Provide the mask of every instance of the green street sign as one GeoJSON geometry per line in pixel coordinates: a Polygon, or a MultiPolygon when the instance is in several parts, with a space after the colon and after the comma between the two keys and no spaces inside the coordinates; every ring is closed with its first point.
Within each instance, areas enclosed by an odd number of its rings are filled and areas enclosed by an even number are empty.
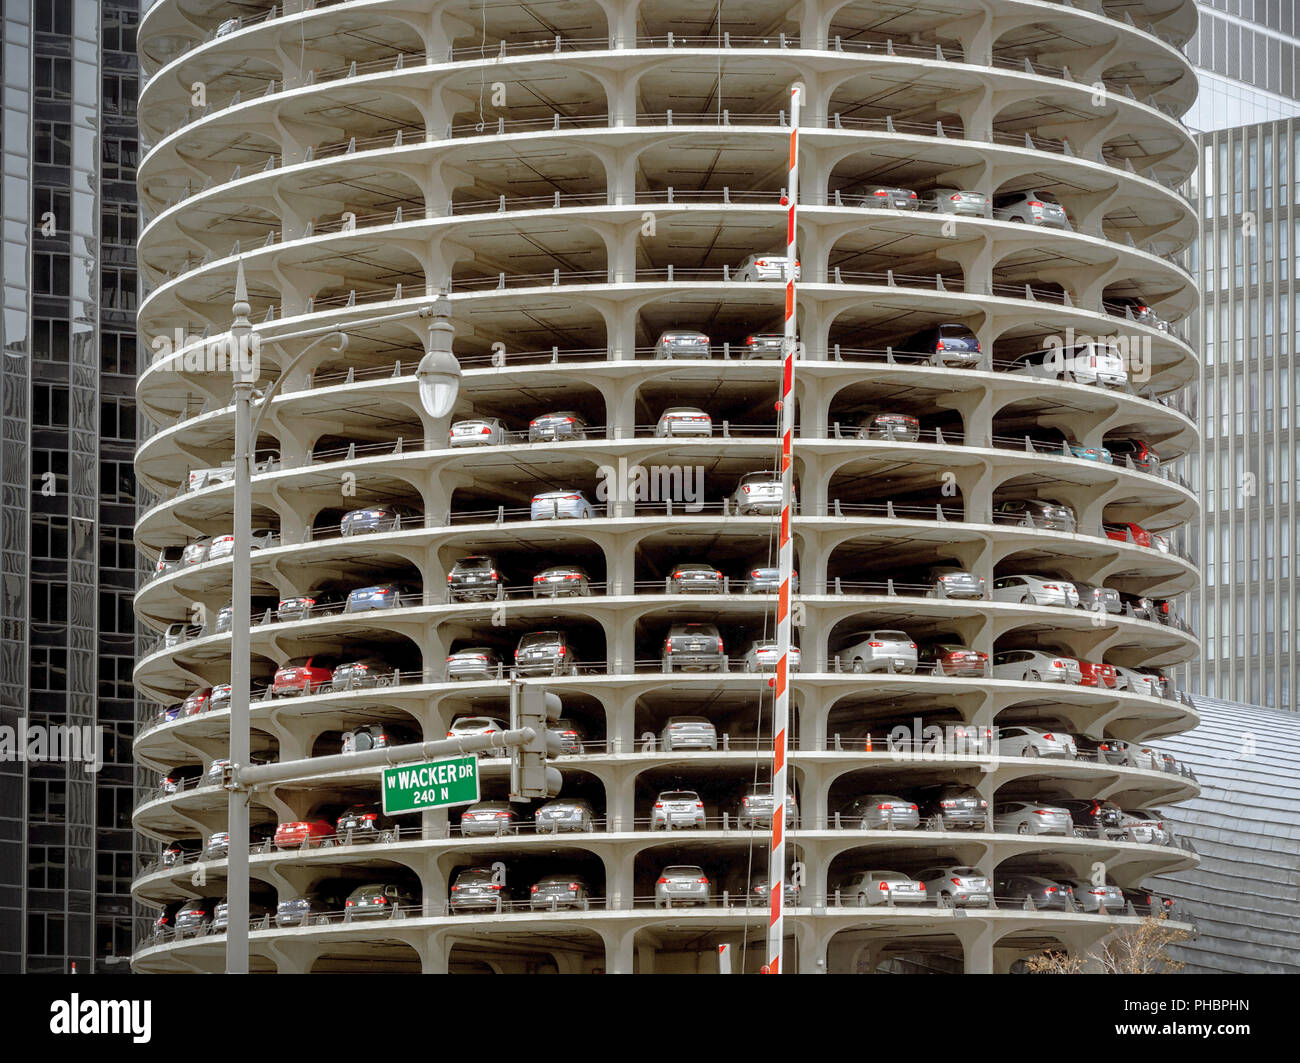
{"type": "Polygon", "coordinates": [[[420,812],[441,807],[477,802],[480,797],[478,765],[478,755],[471,754],[432,762],[385,768],[383,772],[382,789],[383,812],[389,815],[420,812]]]}

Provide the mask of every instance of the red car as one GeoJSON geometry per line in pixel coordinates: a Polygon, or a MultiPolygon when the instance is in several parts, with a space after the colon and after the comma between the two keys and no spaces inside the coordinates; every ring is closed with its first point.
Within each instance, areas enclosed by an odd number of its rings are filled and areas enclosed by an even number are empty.
{"type": "Polygon", "coordinates": [[[1081,659],[1079,662],[1082,675],[1081,686],[1100,687],[1115,689],[1117,682],[1117,676],[1114,666],[1106,663],[1085,661],[1081,659]]]}
{"type": "Polygon", "coordinates": [[[281,823],[277,827],[273,840],[277,848],[284,849],[315,848],[320,846],[322,840],[334,836],[335,827],[325,819],[317,818],[312,820],[281,823]]]}
{"type": "Polygon", "coordinates": [[[945,677],[982,677],[989,674],[989,654],[954,644],[940,643],[923,647],[919,656],[920,664],[932,664],[933,674],[945,677]]]}
{"type": "Polygon", "coordinates": [[[212,687],[205,687],[195,691],[184,700],[181,709],[180,716],[191,716],[202,712],[209,708],[212,691],[212,687]]]}
{"type": "Polygon", "coordinates": [[[1127,522],[1103,524],[1107,537],[1117,541],[1126,542],[1130,539],[1138,545],[1145,547],[1152,547],[1152,540],[1150,534],[1139,525],[1127,522]]]}
{"type": "Polygon", "coordinates": [[[280,697],[312,694],[332,680],[333,672],[339,663],[336,658],[319,655],[295,658],[276,671],[272,684],[272,697],[280,697]]]}

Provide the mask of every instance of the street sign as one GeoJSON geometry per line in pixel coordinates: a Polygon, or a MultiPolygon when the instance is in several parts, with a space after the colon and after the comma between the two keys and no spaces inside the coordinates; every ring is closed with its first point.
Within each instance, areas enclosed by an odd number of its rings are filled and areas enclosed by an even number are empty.
{"type": "Polygon", "coordinates": [[[382,789],[383,812],[388,815],[420,812],[441,807],[477,802],[480,798],[478,763],[477,755],[472,754],[437,761],[386,768],[383,772],[382,789]]]}

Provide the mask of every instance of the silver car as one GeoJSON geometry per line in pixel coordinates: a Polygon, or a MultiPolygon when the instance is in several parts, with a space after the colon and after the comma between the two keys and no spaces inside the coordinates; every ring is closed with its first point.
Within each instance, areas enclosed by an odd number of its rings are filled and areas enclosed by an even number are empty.
{"type": "MultiPolygon", "coordinates": [[[[738,281],[770,281],[785,282],[789,265],[787,256],[777,253],[751,254],[737,267],[731,276],[738,281]]],[[[800,263],[797,259],[793,266],[793,279],[797,281],[801,279],[800,263]]]]}
{"type": "Polygon", "coordinates": [[[534,814],[535,829],[539,833],[564,832],[591,832],[594,828],[595,813],[589,802],[583,799],[562,798],[552,800],[538,808],[534,814]]]}
{"type": "Polygon", "coordinates": [[[1116,665],[1116,689],[1132,693],[1155,697],[1160,697],[1160,681],[1158,676],[1149,675],[1132,669],[1116,665]]]}
{"type": "Polygon", "coordinates": [[[1073,820],[1068,809],[1032,801],[1011,801],[994,807],[994,831],[1000,833],[1014,833],[1022,835],[1055,835],[1072,837],[1074,831],[1073,820]]]}
{"type": "Polygon", "coordinates": [[[924,882],[897,871],[883,870],[856,872],[840,886],[841,896],[851,904],[861,907],[896,904],[925,904],[929,898],[924,882]]]}
{"type": "Polygon", "coordinates": [[[571,565],[561,565],[548,568],[532,577],[532,593],[534,598],[584,597],[590,594],[590,581],[587,572],[580,567],[571,565]]]}
{"type": "Polygon", "coordinates": [[[1072,735],[1059,731],[1045,731],[1034,727],[1013,725],[1000,728],[998,734],[998,754],[1002,756],[1055,758],[1060,759],[1076,759],[1077,747],[1072,735]]]}
{"type": "Polygon", "coordinates": [[[711,416],[702,410],[694,407],[670,407],[661,414],[656,425],[654,433],[656,438],[679,437],[712,437],[713,427],[711,416]]]}
{"type": "Polygon", "coordinates": [[[595,515],[594,508],[581,491],[564,490],[539,493],[531,499],[530,519],[534,521],[557,519],[592,519],[595,515]]]}
{"type": "MultiPolygon", "coordinates": [[[[737,826],[740,830],[771,827],[775,804],[771,786],[766,784],[759,784],[753,787],[742,798],[736,812],[737,826]]],[[[784,804],[784,824],[787,829],[794,828],[798,815],[798,805],[794,794],[788,792],[784,804]]]]}
{"type": "Polygon", "coordinates": [[[655,344],[655,358],[660,359],[687,358],[711,358],[710,337],[702,332],[689,330],[669,330],[660,334],[655,344]]]}
{"type": "Polygon", "coordinates": [[[451,887],[450,907],[453,912],[465,910],[489,908],[499,912],[503,902],[508,899],[505,882],[497,880],[496,873],[490,868],[479,868],[465,869],[458,874],[451,887]]]}
{"type": "Polygon", "coordinates": [[[205,537],[185,546],[181,552],[180,565],[182,567],[201,563],[207,560],[211,542],[209,538],[205,537]]]}
{"type": "Polygon", "coordinates": [[[650,830],[692,828],[704,828],[706,820],[704,806],[699,794],[695,791],[683,790],[674,790],[661,792],[653,803],[650,830]]]}
{"type": "MultiPolygon", "coordinates": [[[[773,594],[778,593],[780,585],[780,575],[778,566],[761,565],[749,571],[746,582],[745,593],[750,594],[773,594]]],[[[798,593],[799,587],[798,572],[794,571],[791,576],[790,587],[791,593],[798,593]]]]}
{"type": "Polygon", "coordinates": [[[741,478],[731,496],[731,504],[739,516],[757,515],[774,515],[780,512],[784,503],[783,483],[779,474],[766,471],[750,473],[741,478]]]}
{"type": "Polygon", "coordinates": [[[924,204],[927,208],[936,212],[966,216],[984,217],[989,198],[981,192],[947,187],[934,188],[925,198],[924,204]]]}
{"type": "Polygon", "coordinates": [[[1103,905],[1108,913],[1122,913],[1126,904],[1122,889],[1116,885],[1107,883],[1099,886],[1087,880],[1076,878],[1060,879],[1061,884],[1071,886],[1075,902],[1086,912],[1099,913],[1103,905]]]}
{"type": "Polygon", "coordinates": [[[590,889],[585,879],[577,875],[555,874],[544,877],[530,887],[530,909],[534,911],[567,908],[572,908],[583,911],[588,910],[590,889]]]}
{"type": "Polygon", "coordinates": [[[917,193],[909,189],[884,186],[876,186],[867,188],[862,197],[861,206],[897,210],[915,211],[919,209],[920,203],[917,193]]]}
{"type": "Polygon", "coordinates": [[[473,836],[515,834],[519,831],[517,810],[507,801],[483,801],[468,807],[460,814],[460,831],[463,836],[473,836]]]}
{"type": "Polygon", "coordinates": [[[499,656],[492,647],[468,647],[454,652],[446,658],[447,679],[454,681],[494,679],[498,676],[501,664],[499,656]]]}
{"type": "Polygon", "coordinates": [[[722,637],[715,624],[704,622],[682,622],[671,625],[666,638],[662,655],[663,671],[668,672],[676,670],[689,671],[727,671],[729,663],[722,637]]]}
{"type": "Polygon", "coordinates": [[[718,747],[717,731],[713,723],[704,716],[675,716],[670,718],[660,732],[660,748],[665,751],[688,749],[706,749],[716,751],[718,747]]]}
{"type": "Polygon", "coordinates": [[[1067,230],[1072,228],[1066,212],[1054,195],[1045,191],[1031,189],[1026,191],[996,196],[994,200],[994,216],[999,219],[1031,225],[1067,230]]]}
{"type": "Polygon", "coordinates": [[[988,879],[977,868],[963,865],[944,865],[923,870],[916,877],[925,884],[928,895],[938,903],[942,897],[955,907],[987,907],[993,902],[993,891],[988,879]]]}
{"type": "MultiPolygon", "coordinates": [[[[779,659],[777,640],[757,640],[742,658],[744,671],[748,673],[775,673],[779,659]]],[[[788,668],[791,673],[799,671],[801,663],[801,653],[799,647],[791,645],[789,651],[788,668]]]]}
{"type": "Polygon", "coordinates": [[[538,416],[530,421],[528,435],[528,442],[548,441],[577,440],[586,439],[586,422],[580,414],[574,411],[559,411],[538,416]]]}
{"type": "Polygon", "coordinates": [[[840,808],[840,828],[845,829],[900,829],[913,830],[918,828],[920,821],[918,805],[895,795],[884,793],[872,793],[854,799],[840,808]]]}
{"type": "Polygon", "coordinates": [[[1037,650],[1012,650],[996,653],[993,658],[992,677],[999,679],[1014,679],[1037,682],[1055,682],[1078,685],[1082,682],[1082,672],[1077,659],[1037,650]]]}
{"type": "Polygon", "coordinates": [[[449,430],[449,444],[452,448],[499,445],[506,443],[506,431],[499,418],[476,418],[455,422],[449,430]]]}
{"type": "Polygon", "coordinates": [[[1068,581],[1025,574],[1004,576],[995,578],[991,596],[992,600],[1034,605],[1049,605],[1073,608],[1079,606],[1079,594],[1074,584],[1068,581]]]}
{"type": "Polygon", "coordinates": [[[655,908],[671,908],[675,904],[699,904],[708,905],[711,899],[710,890],[710,880],[699,865],[678,865],[664,868],[656,881],[655,892],[655,908]]]}
{"type": "Polygon", "coordinates": [[[946,566],[936,568],[931,572],[932,586],[926,593],[926,597],[972,600],[984,600],[987,596],[985,578],[967,570],[946,566]]]}
{"type": "Polygon", "coordinates": [[[1141,844],[1167,845],[1171,843],[1173,833],[1166,826],[1162,816],[1158,812],[1148,809],[1121,810],[1121,823],[1129,840],[1141,844]]]}
{"type": "Polygon", "coordinates": [[[860,673],[884,671],[892,673],[913,674],[916,670],[918,657],[916,644],[906,632],[894,630],[879,630],[859,633],[851,637],[851,641],[837,653],[845,670],[860,673]]]}
{"type": "Polygon", "coordinates": [[[556,631],[541,631],[526,634],[520,640],[514,654],[516,674],[520,676],[577,675],[578,662],[564,632],[556,631]]]}
{"type": "Polygon", "coordinates": [[[724,589],[723,573],[710,564],[702,563],[683,563],[674,566],[668,578],[668,594],[722,594],[724,589]]]}
{"type": "Polygon", "coordinates": [[[1079,598],[1079,606],[1087,611],[1118,615],[1123,613],[1123,603],[1118,591],[1110,588],[1075,580],[1074,585],[1079,598]]]}
{"type": "Polygon", "coordinates": [[[232,481],[235,475],[235,468],[233,464],[191,470],[188,476],[187,490],[191,491],[198,490],[211,486],[232,481]]]}
{"type": "MultiPolygon", "coordinates": [[[[509,729],[505,722],[499,719],[483,716],[463,716],[454,720],[446,735],[447,738],[469,737],[503,732],[509,729]]],[[[479,757],[498,757],[503,755],[503,750],[486,749],[479,751],[479,757]]]]}
{"type": "Polygon", "coordinates": [[[741,347],[741,360],[769,359],[776,360],[783,360],[785,338],[784,333],[760,333],[747,335],[741,347]]]}

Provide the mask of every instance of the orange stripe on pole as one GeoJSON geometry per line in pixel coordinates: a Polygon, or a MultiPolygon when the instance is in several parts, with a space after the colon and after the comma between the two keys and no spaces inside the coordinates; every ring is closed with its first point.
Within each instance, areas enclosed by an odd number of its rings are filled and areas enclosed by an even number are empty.
{"type": "Polygon", "coordinates": [[[776,741],[774,759],[774,771],[780,771],[784,769],[785,763],[785,730],[783,729],[776,735],[776,741]]]}

